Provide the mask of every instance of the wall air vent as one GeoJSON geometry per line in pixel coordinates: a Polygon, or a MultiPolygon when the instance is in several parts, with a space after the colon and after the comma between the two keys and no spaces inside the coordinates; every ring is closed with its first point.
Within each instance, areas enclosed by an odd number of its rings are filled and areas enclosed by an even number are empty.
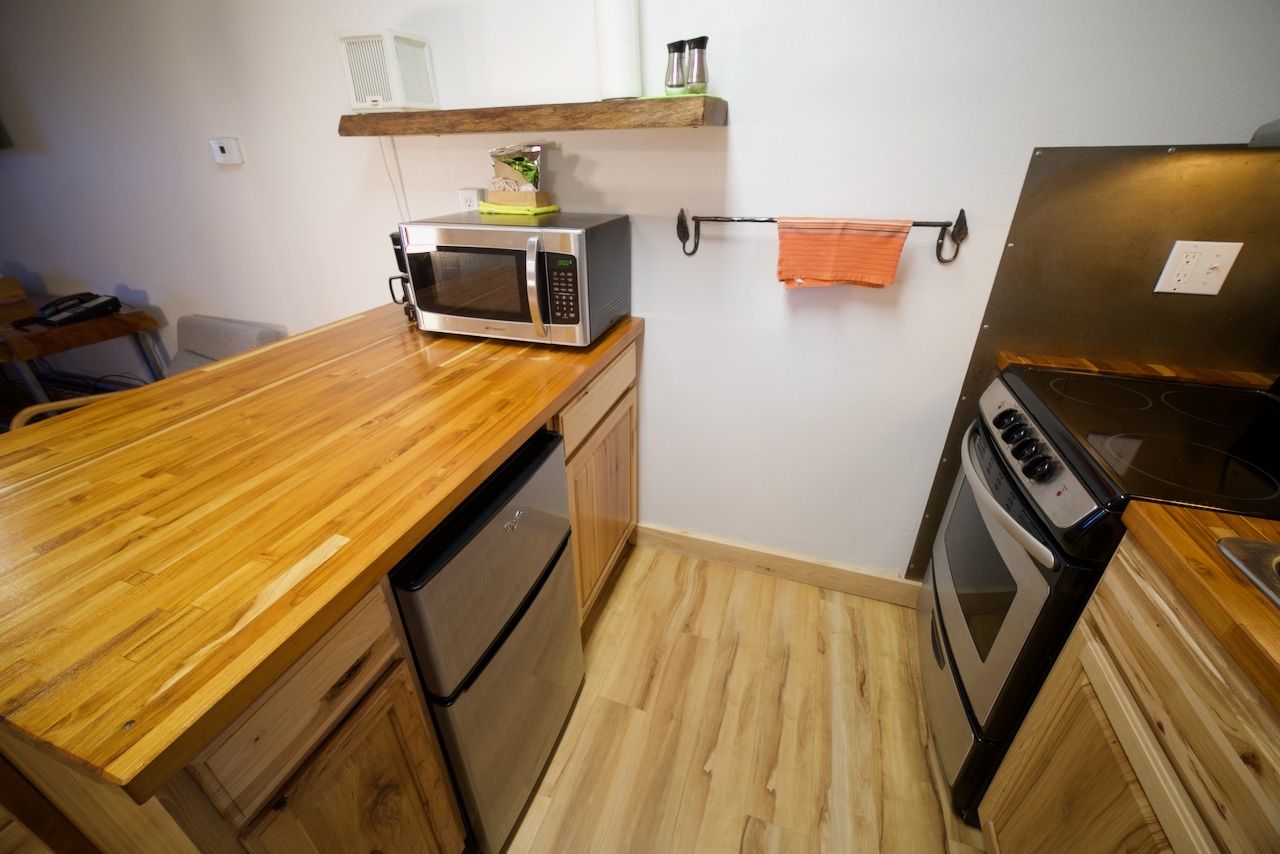
{"type": "Polygon", "coordinates": [[[357,112],[438,109],[428,45],[425,39],[412,33],[388,29],[337,33],[351,107],[357,112]]]}

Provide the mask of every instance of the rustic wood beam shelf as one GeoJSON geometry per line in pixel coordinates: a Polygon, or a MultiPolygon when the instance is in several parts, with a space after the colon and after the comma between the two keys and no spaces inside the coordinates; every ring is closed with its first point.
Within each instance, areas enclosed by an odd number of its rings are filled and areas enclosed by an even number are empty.
{"type": "Polygon", "coordinates": [[[348,114],[341,117],[338,128],[340,136],[432,135],[507,132],[543,132],[569,130],[603,130],[723,126],[727,124],[728,103],[720,98],[702,96],[644,99],[626,99],[591,102],[448,110],[348,114]]]}

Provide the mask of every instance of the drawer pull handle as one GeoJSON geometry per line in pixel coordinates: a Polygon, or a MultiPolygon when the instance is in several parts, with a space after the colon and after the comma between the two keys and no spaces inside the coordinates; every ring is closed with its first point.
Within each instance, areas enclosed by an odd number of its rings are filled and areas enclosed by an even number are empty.
{"type": "Polygon", "coordinates": [[[287,808],[288,804],[288,796],[281,796],[273,803],[271,808],[273,811],[280,812],[287,808]]]}
{"type": "Polygon", "coordinates": [[[333,684],[324,696],[324,701],[330,701],[336,698],[349,685],[366,663],[370,654],[366,652],[351,665],[333,684]]]}

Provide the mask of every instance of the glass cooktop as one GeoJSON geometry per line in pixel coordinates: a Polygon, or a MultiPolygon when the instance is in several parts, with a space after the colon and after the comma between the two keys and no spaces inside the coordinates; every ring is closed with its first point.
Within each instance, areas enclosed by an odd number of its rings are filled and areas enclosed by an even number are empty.
{"type": "Polygon", "coordinates": [[[1128,496],[1211,508],[1248,515],[1280,518],[1280,399],[1262,391],[1159,380],[1138,379],[1030,368],[1014,369],[1036,397],[1128,496]]]}

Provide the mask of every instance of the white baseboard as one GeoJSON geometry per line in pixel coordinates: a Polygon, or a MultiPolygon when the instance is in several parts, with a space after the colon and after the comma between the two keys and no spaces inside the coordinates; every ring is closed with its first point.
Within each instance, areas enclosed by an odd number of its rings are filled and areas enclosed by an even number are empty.
{"type": "Polygon", "coordinates": [[[857,568],[790,555],[761,550],[725,541],[656,526],[639,525],[631,538],[637,546],[647,546],[676,552],[700,559],[742,568],[819,587],[914,609],[920,586],[919,582],[857,568]]]}

